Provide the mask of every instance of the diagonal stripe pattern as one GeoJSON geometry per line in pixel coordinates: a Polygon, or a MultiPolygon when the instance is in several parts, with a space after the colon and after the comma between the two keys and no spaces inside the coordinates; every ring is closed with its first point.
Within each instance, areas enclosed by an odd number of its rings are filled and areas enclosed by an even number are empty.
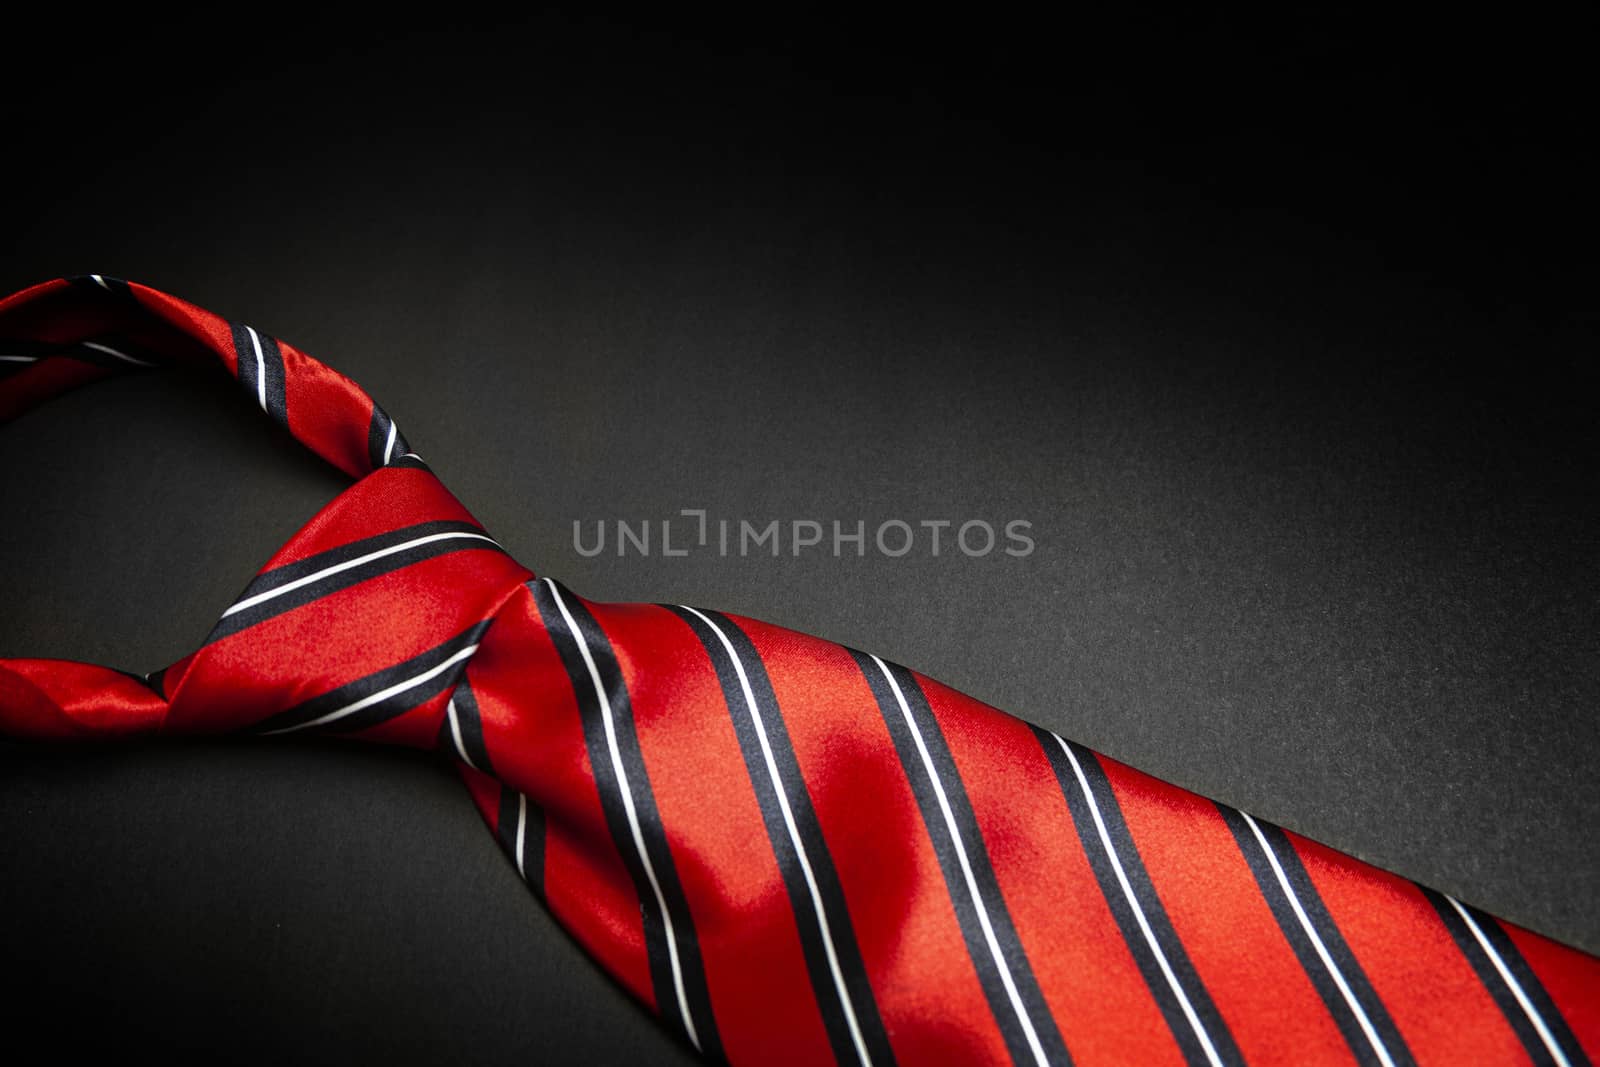
{"type": "Polygon", "coordinates": [[[1050,732],[1033,727],[1059,781],[1082,846],[1111,911],[1173,1035],[1191,1064],[1242,1064],[1243,1059],[1166,914],[1122,816],[1112,788],[1093,753],[1050,732]]]}
{"type": "Polygon", "coordinates": [[[0,422],[77,385],[118,373],[187,371],[233,378],[244,414],[264,415],[355,482],[263,566],[191,655],[147,673],[48,659],[0,659],[0,732],[59,741],[153,733],[225,733],[258,738],[321,734],[436,750],[453,765],[516,874],[594,958],[689,1047],[731,1064],[1241,1064],[1591,1063],[1600,1051],[1600,961],[1222,804],[1214,804],[970,698],[883,657],[726,613],[680,605],[594,603],[516,563],[436,478],[389,415],[352,382],[270,333],[107,275],[51,281],[0,301],[0,422]]]}
{"type": "Polygon", "coordinates": [[[812,986],[836,1060],[867,1065],[895,1062],[867,977],[837,873],[833,865],[769,679],[749,638],[725,615],[683,606],[671,609],[697,634],[714,666],[752,785],[758,798],[769,841],[781,870],[805,951],[812,986]]]}

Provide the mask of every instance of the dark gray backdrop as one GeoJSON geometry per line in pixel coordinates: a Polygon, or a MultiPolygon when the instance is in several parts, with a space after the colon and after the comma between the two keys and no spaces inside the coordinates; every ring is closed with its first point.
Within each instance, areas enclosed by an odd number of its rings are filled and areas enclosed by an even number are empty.
{"type": "MultiPolygon", "coordinates": [[[[547,18],[520,25],[344,29],[287,20],[234,33],[128,25],[40,30],[48,73],[13,66],[2,289],[90,270],[140,280],[276,334],[351,375],[380,400],[443,479],[516,557],[591,598],[706,603],[872,649],[1159,776],[1236,805],[1593,952],[1600,949],[1597,735],[1594,323],[1582,251],[1594,233],[1559,35],[1487,33],[1459,42],[1362,24],[1125,26],[673,25],[547,18]],[[572,521],[661,519],[695,506],[737,520],[1028,519],[1038,547],[1030,557],[718,558],[584,558],[572,549],[572,521]]],[[[524,891],[454,779],[425,756],[348,745],[205,742],[78,750],[0,746],[0,898],[11,1032],[37,1030],[70,1051],[129,1043],[172,1055],[230,1048],[242,1060],[557,1061],[688,1058],[586,960],[524,891]]],[[[0,528],[0,655],[55,655],[150,671],[188,652],[263,560],[344,484],[260,420],[227,383],[150,375],[108,382],[51,403],[0,431],[7,521],[0,528]]]]}

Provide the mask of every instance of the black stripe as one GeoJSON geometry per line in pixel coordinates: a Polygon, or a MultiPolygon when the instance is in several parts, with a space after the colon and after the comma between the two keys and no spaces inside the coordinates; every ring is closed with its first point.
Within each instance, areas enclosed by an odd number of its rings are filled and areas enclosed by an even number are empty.
{"type": "MultiPolygon", "coordinates": [[[[0,339],[0,355],[27,356],[39,361],[53,357],[63,357],[87,364],[118,370],[144,370],[139,364],[93,347],[97,343],[146,364],[158,364],[161,360],[160,354],[115,335],[107,334],[68,343],[56,343],[17,339],[0,339]]],[[[0,368],[19,368],[34,365],[7,361],[0,364],[0,368]]]]}
{"type": "MultiPolygon", "coordinates": [[[[1279,926],[1359,1063],[1375,1065],[1382,1064],[1352,1009],[1340,991],[1301,924],[1266,855],[1242,813],[1225,805],[1217,804],[1279,926]]],[[[1303,911],[1397,1067],[1415,1062],[1391,1018],[1338,929],[1287,836],[1279,827],[1261,820],[1256,820],[1303,911]]]]}
{"type": "Polygon", "coordinates": [[[543,807],[528,799],[526,803],[526,826],[524,832],[524,877],[526,882],[542,899],[545,895],[544,865],[546,850],[546,816],[543,807]]]}
{"type": "Polygon", "coordinates": [[[159,358],[153,353],[116,338],[95,338],[73,345],[62,346],[56,354],[76,361],[119,371],[134,371],[146,369],[142,364],[155,364],[159,358]],[[93,347],[90,344],[100,344],[141,362],[133,362],[93,347]]]}
{"type": "MultiPolygon", "coordinates": [[[[494,771],[484,738],[480,712],[469,679],[464,677],[452,695],[461,741],[461,745],[471,764],[484,773],[493,775],[494,771]]],[[[445,727],[450,733],[450,747],[455,748],[454,733],[451,729],[447,712],[445,727]]]]}
{"type": "Polygon", "coordinates": [[[1544,1021],[1553,1038],[1574,1065],[1589,1063],[1588,1059],[1566,1022],[1535,973],[1497,919],[1477,909],[1463,905],[1470,913],[1544,1021]]]}
{"type": "Polygon", "coordinates": [[[1211,1062],[1138,922],[1102,841],[1091,806],[1061,744],[1069,744],[1083,774],[1124,874],[1161,951],[1222,1062],[1241,1065],[1244,1059],[1173,927],[1140,856],[1103,768],[1092,751],[1059,738],[1049,731],[1033,726],[1062,790],[1083,849],[1121,933],[1186,1060],[1194,1065],[1211,1062]]]}
{"type": "MultiPolygon", "coordinates": [[[[450,538],[419,545],[364,562],[222,617],[205,640],[209,644],[361,582],[399,570],[416,563],[450,553],[472,549],[501,550],[493,543],[473,538],[450,538]]],[[[423,537],[447,533],[485,534],[481,528],[471,523],[447,519],[418,524],[357,540],[257,575],[235,600],[235,604],[274,590],[328,568],[423,537]]]]}
{"type": "Polygon", "coordinates": [[[286,393],[286,372],[281,349],[276,338],[258,331],[262,349],[264,367],[266,371],[266,394],[268,414],[277,422],[287,427],[288,423],[286,393]]]}
{"type": "Polygon", "coordinates": [[[590,761],[612,838],[634,881],[641,906],[646,945],[657,1007],[663,1021],[688,1036],[682,1020],[670,964],[665,921],[636,848],[623,806],[622,784],[615,775],[606,735],[602,706],[580,648],[580,639],[592,658],[610,707],[616,741],[644,845],[674,929],[685,994],[702,1053],[716,1061],[724,1058],[712,1010],[697,937],[642,757],[625,684],[611,644],[580,598],[559,586],[561,602],[572,617],[577,633],[571,631],[549,582],[537,579],[527,584],[567,671],[580,711],[590,761]]]}
{"type": "Polygon", "coordinates": [[[115,672],[132,680],[160,696],[165,696],[159,687],[161,676],[164,675],[165,668],[154,674],[143,674],[118,668],[109,668],[115,672]]]}
{"type": "MultiPolygon", "coordinates": [[[[362,556],[424,537],[447,533],[466,533],[486,536],[485,531],[474,523],[458,520],[434,520],[398,528],[337,546],[301,560],[265,572],[255,578],[240,599],[275,589],[332,566],[352,561],[362,556]]],[[[484,544],[469,539],[468,544],[484,544]]],[[[445,545],[451,542],[434,542],[445,545]]]]}
{"type": "Polygon", "coordinates": [[[104,297],[110,297],[122,300],[142,308],[126,280],[106,275],[99,276],[104,285],[99,284],[92,275],[69,276],[66,280],[71,284],[81,289],[90,290],[104,297]]]}
{"type": "Polygon", "coordinates": [[[496,835],[507,854],[515,864],[516,852],[517,823],[519,816],[519,792],[501,783],[499,787],[499,800],[496,835]]]}
{"type": "MultiPolygon", "coordinates": [[[[894,1058],[855,936],[846,901],[767,672],[750,638],[726,616],[708,610],[704,613],[727,638],[745,672],[790,812],[812,871],[847,994],[868,1056],[876,1064],[893,1064],[894,1058]]],[[[821,923],[792,840],[733,659],[715,631],[691,611],[671,605],[661,605],[686,622],[704,646],[715,669],[771,844],[789,897],[815,997],[837,1062],[849,1064],[860,1059],[828,960],[821,923]]]]}
{"type": "MultiPolygon", "coordinates": [[[[913,736],[891,686],[873,657],[849,648],[869,684],[894,743],[936,853],[969,955],[994,1016],[1015,1064],[1036,1063],[1024,1029],[1012,1005],[987,942],[961,866],[957,850],[913,736]]],[[[899,688],[942,785],[992,929],[1025,1011],[1050,1063],[1071,1062],[1054,1019],[1048,1009],[1005,904],[964,785],[938,725],[913,674],[902,666],[886,664],[899,688]]]]}
{"type": "Polygon", "coordinates": [[[542,898],[544,894],[544,852],[545,818],[543,809],[514,789],[502,784],[500,788],[500,800],[497,824],[497,836],[514,866],[517,861],[517,824],[519,817],[519,800],[524,808],[522,874],[527,884],[542,898]]]}
{"type": "MultiPolygon", "coordinates": [[[[0,381],[20,373],[29,368],[37,366],[40,360],[35,359],[28,361],[0,360],[0,381]]],[[[8,354],[4,346],[4,342],[0,342],[0,354],[8,354]]],[[[22,354],[17,352],[10,352],[9,354],[17,355],[22,354]]]]}
{"type": "Polygon", "coordinates": [[[257,383],[260,373],[256,359],[254,344],[245,323],[229,322],[236,359],[236,375],[239,382],[249,396],[252,404],[260,405],[261,390],[257,383]]]}
{"type": "Polygon", "coordinates": [[[251,336],[250,328],[240,322],[230,322],[237,363],[238,379],[254,403],[260,404],[264,395],[266,412],[276,421],[287,427],[285,376],[282,354],[276,339],[259,330],[253,331],[260,346],[260,365],[258,366],[255,341],[251,336]]]}
{"type": "MultiPolygon", "coordinates": [[[[374,404],[369,427],[368,445],[371,468],[375,470],[385,466],[385,455],[389,433],[394,424],[391,418],[378,405],[374,404]]],[[[395,443],[389,451],[389,461],[387,465],[393,465],[411,450],[402,433],[395,429],[395,443]]]]}
{"type": "Polygon", "coordinates": [[[247,732],[259,734],[299,727],[318,732],[343,733],[365,729],[400,716],[453,686],[465,670],[467,660],[463,660],[422,682],[321,726],[307,725],[332,712],[422,674],[440,665],[462,650],[477,643],[490,624],[486,619],[445,642],[416,656],[339,687],[274,715],[250,727],[247,732]]]}
{"type": "MultiPolygon", "coordinates": [[[[1419,885],[1419,889],[1435,910],[1457,946],[1497,1005],[1535,1065],[1554,1065],[1559,1062],[1550,1052],[1510,987],[1466,922],[1442,894],[1419,885]]],[[[1551,1036],[1574,1067],[1590,1062],[1564,1019],[1539,980],[1497,920],[1481,911],[1463,904],[1544,1022],[1551,1036]]]]}

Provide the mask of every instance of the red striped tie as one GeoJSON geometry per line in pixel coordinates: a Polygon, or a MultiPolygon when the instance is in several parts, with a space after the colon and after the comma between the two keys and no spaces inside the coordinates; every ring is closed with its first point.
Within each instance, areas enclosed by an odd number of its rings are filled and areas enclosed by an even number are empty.
{"type": "Polygon", "coordinates": [[[94,276],[44,283],[0,303],[0,421],[64,389],[129,367],[178,365],[234,375],[254,404],[355,481],[265,565],[195,653],[148,677],[54,659],[0,660],[0,728],[17,735],[67,741],[147,732],[339,735],[447,751],[521,876],[598,962],[705,1056],[737,1063],[1235,1064],[1588,1063],[1600,1048],[1600,961],[1239,812],[1165,784],[875,656],[748,619],[685,606],[590,603],[510,559],[432,474],[386,415],[353,383],[285,343],[146,287],[94,276]]]}

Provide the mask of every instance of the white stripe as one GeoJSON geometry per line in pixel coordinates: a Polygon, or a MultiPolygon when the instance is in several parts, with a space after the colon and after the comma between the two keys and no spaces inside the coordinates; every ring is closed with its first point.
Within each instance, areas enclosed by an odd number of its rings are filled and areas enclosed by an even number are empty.
{"type": "Polygon", "coordinates": [[[1084,773],[1072,750],[1060,736],[1052,734],[1069,759],[1091,811],[1103,849],[1110,859],[1123,893],[1134,913],[1144,937],[1155,956],[1169,985],[1179,1000],[1186,1018],[1203,1045],[1208,1059],[1216,1067],[1222,1067],[1220,1057],[1157,940],[1126,875],[1118,855],[1111,841],[1099,807],[1084,773]]]}
{"type": "Polygon", "coordinates": [[[136,365],[149,367],[155,365],[150,362],[130,356],[109,346],[97,342],[83,341],[80,346],[92,349],[136,365]]]}
{"type": "Polygon", "coordinates": [[[1502,957],[1488,940],[1474,919],[1454,897],[1444,894],[1445,898],[1466,922],[1480,945],[1489,956],[1499,974],[1513,994],[1519,1005],[1537,1030],[1543,1043],[1553,1058],[1563,1067],[1571,1067],[1570,1061],[1553,1037],[1541,1015],[1529,1000],[1517,979],[1511,974],[1502,957]]]}
{"type": "Polygon", "coordinates": [[[0,355],[0,361],[15,362],[36,362],[41,357],[31,356],[9,355],[0,355]]]}
{"type": "Polygon", "coordinates": [[[518,792],[518,810],[515,852],[516,864],[520,875],[526,880],[525,865],[526,809],[526,795],[518,792]]]}
{"type": "Polygon", "coordinates": [[[893,690],[905,720],[915,741],[925,770],[934,787],[950,836],[954,842],[970,896],[977,912],[988,945],[1015,1013],[1023,1027],[1037,1063],[1044,1067],[1048,1061],[1034,1027],[1024,1008],[1008,966],[995,935],[951,808],[928,751],[898,683],[880,658],[872,655],[893,690]]]}
{"type": "Polygon", "coordinates": [[[252,327],[246,325],[246,329],[250,336],[254,350],[257,366],[257,382],[258,402],[263,411],[267,412],[264,358],[258,334],[252,327]]]}
{"type": "Polygon", "coordinates": [[[399,458],[412,458],[421,461],[422,457],[414,452],[406,452],[399,458]]]}
{"type": "Polygon", "coordinates": [[[391,425],[388,434],[387,441],[384,453],[383,465],[387,466],[391,458],[397,434],[396,424],[391,420],[391,425]]]}
{"type": "Polygon", "coordinates": [[[99,285],[104,289],[110,292],[110,287],[99,274],[93,274],[89,276],[99,285]]]}
{"type": "Polygon", "coordinates": [[[455,744],[462,759],[475,770],[480,770],[465,749],[461,732],[458,713],[453,696],[447,704],[447,714],[455,744]]]}
{"type": "Polygon", "coordinates": [[[1386,1067],[1395,1067],[1392,1058],[1310,921],[1289,883],[1275,853],[1265,838],[1255,820],[1247,812],[1239,812],[1248,823],[1266,855],[1282,890],[1325,967],[1334,980],[1345,1000],[1355,1015],[1366,1037],[1386,1067]]]}
{"type": "Polygon", "coordinates": [[[273,589],[244,599],[234,604],[223,613],[224,618],[293,590],[321,580],[329,576],[361,565],[367,562],[420,545],[450,539],[474,539],[496,544],[493,540],[485,535],[463,532],[449,532],[421,537],[401,544],[378,550],[345,562],[336,564],[273,589]]]}
{"type": "Polygon", "coordinates": [[[756,729],[772,786],[777,796],[791,842],[799,859],[823,939],[830,970],[839,1000],[844,1009],[859,1061],[866,1066],[871,1062],[839,964],[830,926],[810,862],[798,830],[772,751],[767,733],[743,664],[728,638],[716,623],[696,609],[683,604],[685,609],[700,618],[716,633],[734,666],[738,675],[750,717],[756,729]]]}
{"type": "Polygon", "coordinates": [[[617,743],[611,705],[584,637],[567,608],[558,588],[550,578],[544,578],[581,654],[600,704],[613,770],[621,787],[621,795],[637,853],[641,861],[663,917],[675,990],[685,1028],[697,1051],[701,1051],[700,1042],[687,1003],[672,918],[668,910],[652,863],[645,846],[632,795],[617,743]]]}
{"type": "Polygon", "coordinates": [[[332,722],[387,699],[392,696],[420,685],[450,668],[455,664],[471,656],[478,648],[477,643],[461,650],[442,663],[414,677],[398,683],[335,710],[308,722],[263,732],[262,736],[292,732],[332,722]]]}

